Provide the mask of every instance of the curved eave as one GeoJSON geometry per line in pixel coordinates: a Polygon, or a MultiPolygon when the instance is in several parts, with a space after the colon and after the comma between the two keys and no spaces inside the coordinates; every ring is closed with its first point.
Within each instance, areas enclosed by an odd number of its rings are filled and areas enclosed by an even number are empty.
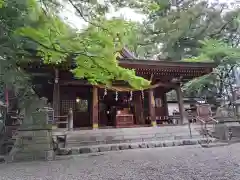
{"type": "Polygon", "coordinates": [[[181,77],[187,81],[188,80],[211,73],[213,69],[213,68],[217,67],[217,63],[201,62],[194,62],[174,61],[167,61],[151,60],[131,59],[130,59],[123,58],[119,59],[119,65],[125,68],[131,69],[135,69],[138,76],[139,75],[149,75],[154,74],[156,78],[159,77],[163,76],[176,77],[181,77]]]}

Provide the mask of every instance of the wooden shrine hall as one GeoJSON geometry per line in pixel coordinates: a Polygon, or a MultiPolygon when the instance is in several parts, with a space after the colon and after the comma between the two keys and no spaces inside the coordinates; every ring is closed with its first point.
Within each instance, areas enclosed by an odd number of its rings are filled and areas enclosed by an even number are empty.
{"type": "MultiPolygon", "coordinates": [[[[55,116],[60,118],[55,118],[56,121],[62,121],[60,117],[68,114],[70,108],[73,114],[73,128],[104,128],[115,127],[119,128],[126,127],[153,126],[160,124],[164,124],[171,123],[168,117],[168,110],[166,97],[166,93],[174,89],[176,90],[178,99],[180,118],[179,124],[183,123],[184,115],[183,99],[181,90],[180,83],[184,83],[194,78],[205,75],[211,72],[216,65],[212,63],[186,62],[180,61],[143,60],[135,58],[128,50],[124,48],[118,58],[120,66],[135,70],[137,75],[149,80],[151,80],[153,86],[151,88],[141,91],[130,91],[121,87],[121,85],[113,83],[113,87],[109,90],[102,86],[94,86],[83,80],[74,79],[72,73],[67,70],[60,69],[54,69],[54,74],[52,71],[52,83],[47,83],[50,79],[42,81],[43,89],[40,94],[48,98],[51,105],[53,107],[55,116]]],[[[64,126],[58,122],[59,127],[64,126]]]]}

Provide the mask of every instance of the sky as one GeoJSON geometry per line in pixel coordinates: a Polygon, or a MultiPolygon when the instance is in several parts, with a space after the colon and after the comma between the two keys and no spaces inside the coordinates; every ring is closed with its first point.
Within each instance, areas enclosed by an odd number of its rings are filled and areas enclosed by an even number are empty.
{"type": "MultiPolygon", "coordinates": [[[[64,19],[72,26],[78,29],[81,29],[87,25],[81,18],[74,13],[74,9],[70,4],[66,4],[65,6],[64,4],[64,8],[60,16],[64,19]]],[[[133,11],[135,10],[128,8],[121,8],[121,9],[117,11],[113,11],[108,14],[107,17],[111,18],[112,17],[122,17],[127,20],[136,21],[140,22],[144,20],[145,16],[135,12],[133,11]]],[[[235,8],[240,7],[240,0],[219,0],[220,2],[229,4],[231,8],[235,8]],[[232,5],[230,4],[233,3],[232,5]]],[[[216,0],[209,0],[209,2],[213,2],[216,0]]]]}
{"type": "MultiPolygon", "coordinates": [[[[65,8],[60,15],[63,18],[74,27],[80,29],[86,25],[86,23],[78,16],[74,13],[74,9],[69,3],[65,8]]],[[[112,17],[122,17],[127,20],[137,21],[141,21],[144,19],[144,15],[139,14],[135,12],[132,9],[128,8],[121,8],[120,10],[113,12],[115,11],[113,11],[108,14],[107,13],[107,17],[111,18],[112,17]]]]}

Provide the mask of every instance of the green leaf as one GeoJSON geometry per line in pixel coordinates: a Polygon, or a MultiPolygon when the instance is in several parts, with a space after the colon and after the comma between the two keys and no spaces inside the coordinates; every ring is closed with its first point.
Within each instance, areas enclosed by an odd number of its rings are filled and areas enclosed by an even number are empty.
{"type": "Polygon", "coordinates": [[[3,7],[5,2],[3,1],[5,0],[0,0],[0,8],[2,8],[3,7]]]}
{"type": "Polygon", "coordinates": [[[143,89],[149,86],[150,82],[141,77],[137,77],[134,71],[122,68],[118,64],[115,54],[123,48],[127,38],[132,32],[128,29],[132,27],[132,24],[122,19],[114,19],[110,20],[102,19],[100,23],[100,27],[94,25],[90,25],[85,29],[79,32],[71,28],[55,15],[47,18],[38,28],[26,27],[19,29],[16,33],[20,35],[31,39],[39,44],[38,51],[38,55],[42,57],[45,63],[52,64],[58,64],[65,63],[69,58],[77,67],[71,71],[78,79],[86,78],[91,84],[111,84],[112,81],[117,80],[122,80],[128,82],[134,89],[143,89]]]}

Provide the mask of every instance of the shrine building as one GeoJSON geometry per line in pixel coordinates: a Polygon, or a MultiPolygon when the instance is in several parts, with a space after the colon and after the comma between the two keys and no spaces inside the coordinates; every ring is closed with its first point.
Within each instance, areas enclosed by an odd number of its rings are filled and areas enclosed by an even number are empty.
{"type": "Polygon", "coordinates": [[[71,108],[73,115],[73,129],[80,129],[105,128],[119,128],[163,125],[172,123],[169,117],[167,104],[166,93],[172,90],[176,90],[179,108],[180,119],[179,124],[183,124],[184,114],[183,99],[180,86],[185,83],[195,78],[211,73],[216,64],[212,63],[175,61],[158,60],[136,59],[125,47],[118,56],[119,65],[125,68],[134,69],[137,75],[152,81],[150,88],[142,91],[133,91],[122,82],[114,82],[112,88],[107,88],[103,86],[94,86],[83,80],[75,79],[69,69],[61,68],[53,68],[47,65],[43,65],[42,67],[34,68],[34,63],[29,64],[25,69],[31,73],[34,77],[34,81],[36,85],[36,91],[41,96],[47,97],[54,110],[55,122],[59,128],[65,126],[59,121],[65,121],[60,118],[68,114],[71,108]],[[42,85],[38,89],[38,84],[42,85]]]}

